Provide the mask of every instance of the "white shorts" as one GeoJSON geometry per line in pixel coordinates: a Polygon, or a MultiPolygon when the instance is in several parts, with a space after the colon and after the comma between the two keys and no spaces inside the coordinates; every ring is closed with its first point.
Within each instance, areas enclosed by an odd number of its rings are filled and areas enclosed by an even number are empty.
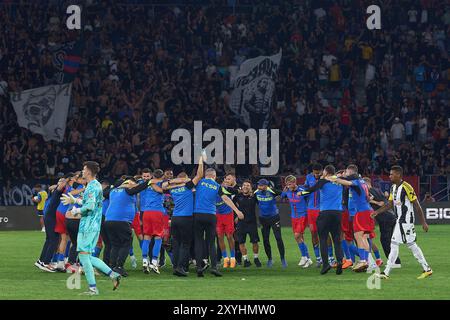
{"type": "Polygon", "coordinates": [[[403,243],[405,244],[414,243],[416,240],[415,224],[405,223],[401,223],[397,222],[395,226],[391,240],[393,242],[398,244],[403,243]]]}

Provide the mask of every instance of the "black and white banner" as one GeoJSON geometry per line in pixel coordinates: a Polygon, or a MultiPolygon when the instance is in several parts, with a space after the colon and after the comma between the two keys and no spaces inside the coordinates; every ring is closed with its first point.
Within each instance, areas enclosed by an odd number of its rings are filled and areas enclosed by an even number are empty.
{"type": "Polygon", "coordinates": [[[34,133],[42,135],[45,141],[54,140],[61,142],[63,140],[70,101],[72,84],[68,83],[60,85],[54,85],[31,89],[20,92],[11,93],[11,102],[16,113],[19,126],[28,129],[34,133]]]}
{"type": "Polygon", "coordinates": [[[268,128],[270,119],[271,110],[274,102],[275,86],[275,82],[277,78],[277,73],[281,60],[282,54],[281,49],[278,54],[270,56],[261,56],[244,61],[234,79],[231,79],[231,88],[233,89],[230,101],[230,109],[240,118],[241,122],[249,127],[257,129],[268,128]]]}

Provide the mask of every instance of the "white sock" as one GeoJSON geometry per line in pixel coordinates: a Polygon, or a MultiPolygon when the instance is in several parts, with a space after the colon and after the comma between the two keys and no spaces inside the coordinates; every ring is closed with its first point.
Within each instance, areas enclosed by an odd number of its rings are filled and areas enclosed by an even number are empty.
{"type": "Polygon", "coordinates": [[[254,253],[253,255],[254,259],[257,259],[258,257],[258,253],[254,253]]]}
{"type": "Polygon", "coordinates": [[[369,253],[368,258],[369,267],[375,267],[377,266],[375,261],[372,255],[372,253],[369,253]]]}
{"type": "Polygon", "coordinates": [[[243,261],[248,261],[248,256],[247,255],[243,255],[242,258],[245,260],[243,261]]]}
{"type": "Polygon", "coordinates": [[[397,244],[391,243],[391,250],[388,258],[387,265],[384,271],[385,275],[389,275],[390,272],[398,257],[399,251],[399,245],[397,244]]]}
{"type": "Polygon", "coordinates": [[[152,259],[152,263],[153,265],[157,265],[158,263],[157,259],[152,259]]]}
{"type": "Polygon", "coordinates": [[[430,268],[424,256],[422,251],[419,246],[415,243],[412,244],[407,246],[410,248],[414,256],[418,261],[421,265],[424,271],[428,271],[430,268]]]}

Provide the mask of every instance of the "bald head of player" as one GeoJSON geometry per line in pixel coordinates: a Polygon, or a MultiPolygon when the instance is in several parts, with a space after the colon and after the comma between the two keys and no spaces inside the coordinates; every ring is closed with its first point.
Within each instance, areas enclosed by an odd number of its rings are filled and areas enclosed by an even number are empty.
{"type": "Polygon", "coordinates": [[[335,167],[332,165],[326,165],[324,169],[322,174],[323,174],[324,177],[332,176],[335,175],[336,171],[335,167]]]}
{"type": "Polygon", "coordinates": [[[403,168],[400,166],[396,165],[391,167],[390,173],[389,177],[392,183],[396,184],[400,184],[402,180],[403,174],[403,168]]]}
{"type": "Polygon", "coordinates": [[[215,180],[217,176],[216,173],[215,169],[211,168],[208,168],[205,172],[205,178],[211,179],[215,180]]]}
{"type": "Polygon", "coordinates": [[[345,175],[348,177],[353,175],[357,175],[358,173],[358,167],[356,165],[352,164],[351,164],[346,168],[345,173],[345,175]]]}
{"type": "Polygon", "coordinates": [[[188,175],[184,172],[180,172],[177,176],[177,178],[188,178],[188,175]]]}

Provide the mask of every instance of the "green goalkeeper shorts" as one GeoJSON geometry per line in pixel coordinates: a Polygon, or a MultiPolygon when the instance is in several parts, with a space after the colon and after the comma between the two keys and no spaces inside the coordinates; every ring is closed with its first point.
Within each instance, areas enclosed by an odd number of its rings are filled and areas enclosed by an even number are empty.
{"type": "Polygon", "coordinates": [[[90,253],[94,252],[99,236],[99,232],[79,232],[77,238],[77,251],[80,252],[86,252],[90,253]]]}

